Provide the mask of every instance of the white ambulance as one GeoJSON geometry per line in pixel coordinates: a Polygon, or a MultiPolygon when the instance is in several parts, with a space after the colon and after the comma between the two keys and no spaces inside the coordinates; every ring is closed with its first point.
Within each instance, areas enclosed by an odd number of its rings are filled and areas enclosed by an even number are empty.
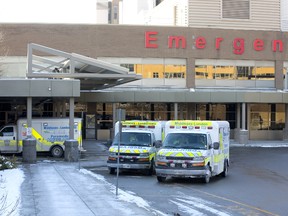
{"type": "MultiPolygon", "coordinates": [[[[36,139],[36,150],[39,152],[50,152],[53,157],[61,157],[64,152],[64,141],[69,139],[69,118],[36,118],[32,120],[32,127],[30,132],[32,137],[36,139]]],[[[27,138],[27,119],[20,119],[17,121],[17,125],[7,125],[3,127],[0,131],[0,152],[7,153],[21,153],[23,146],[23,140],[27,138]]],[[[82,146],[82,118],[74,118],[74,139],[78,141],[79,145],[80,150],[82,146]]]]}
{"type": "Polygon", "coordinates": [[[229,122],[225,121],[202,121],[186,120],[178,121],[167,121],[165,128],[165,138],[161,149],[158,151],[156,159],[156,170],[157,180],[160,182],[164,182],[167,177],[202,178],[207,184],[212,176],[221,175],[225,178],[228,174],[229,158],[229,152],[230,130],[229,122]]]}
{"type": "Polygon", "coordinates": [[[157,121],[138,121],[132,120],[130,121],[122,121],[122,132],[120,137],[119,128],[119,121],[115,125],[115,136],[111,146],[109,149],[109,154],[107,164],[110,174],[115,173],[118,165],[118,145],[120,140],[119,151],[119,169],[144,170],[148,175],[152,175],[155,171],[155,160],[157,148],[161,146],[162,141],[162,137],[164,137],[164,132],[165,122],[157,121]]]}

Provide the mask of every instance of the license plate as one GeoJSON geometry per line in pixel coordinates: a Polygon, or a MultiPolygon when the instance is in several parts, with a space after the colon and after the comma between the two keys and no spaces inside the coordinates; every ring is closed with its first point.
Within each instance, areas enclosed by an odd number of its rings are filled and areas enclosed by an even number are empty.
{"type": "Polygon", "coordinates": [[[128,168],[126,169],[130,168],[130,165],[128,165],[124,164],[123,167],[124,168],[128,168]]]}

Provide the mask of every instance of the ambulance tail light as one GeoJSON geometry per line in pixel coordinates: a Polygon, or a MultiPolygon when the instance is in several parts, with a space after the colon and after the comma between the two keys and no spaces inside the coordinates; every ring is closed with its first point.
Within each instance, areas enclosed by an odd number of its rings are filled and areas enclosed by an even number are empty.
{"type": "Polygon", "coordinates": [[[182,126],[182,129],[187,129],[187,126],[182,126]]]}
{"type": "Polygon", "coordinates": [[[206,128],[212,130],[214,128],[211,126],[209,126],[206,128]]]}
{"type": "Polygon", "coordinates": [[[176,127],[174,126],[170,126],[170,129],[174,129],[176,127]]]}
{"type": "Polygon", "coordinates": [[[130,128],[136,128],[136,126],[135,125],[131,125],[130,128]]]}
{"type": "Polygon", "coordinates": [[[154,126],[148,126],[148,128],[149,128],[152,129],[150,128],[154,129],[156,127],[154,126]]]}
{"type": "Polygon", "coordinates": [[[200,126],[195,126],[195,129],[200,129],[200,126]]]}
{"type": "Polygon", "coordinates": [[[141,125],[139,125],[139,128],[145,128],[145,126],[141,125]]]}

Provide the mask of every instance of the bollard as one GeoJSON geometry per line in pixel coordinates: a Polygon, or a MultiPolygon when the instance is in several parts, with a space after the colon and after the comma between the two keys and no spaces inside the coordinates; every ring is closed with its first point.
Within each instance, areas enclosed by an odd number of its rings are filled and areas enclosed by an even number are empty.
{"type": "Polygon", "coordinates": [[[240,130],[240,128],[235,128],[234,131],[234,140],[235,142],[239,142],[240,130]]]}
{"type": "Polygon", "coordinates": [[[23,146],[22,157],[22,161],[25,163],[36,163],[36,140],[32,138],[28,138],[23,140],[23,146]]]}
{"type": "Polygon", "coordinates": [[[248,130],[240,130],[239,135],[239,143],[242,144],[248,144],[248,137],[249,135],[248,130]]]}
{"type": "Polygon", "coordinates": [[[67,140],[64,142],[65,150],[65,154],[64,152],[65,157],[65,161],[72,162],[78,162],[79,158],[79,154],[78,141],[76,140],[67,140]]]}
{"type": "Polygon", "coordinates": [[[287,141],[288,139],[288,129],[286,128],[284,128],[283,131],[283,139],[281,139],[287,141]]]}

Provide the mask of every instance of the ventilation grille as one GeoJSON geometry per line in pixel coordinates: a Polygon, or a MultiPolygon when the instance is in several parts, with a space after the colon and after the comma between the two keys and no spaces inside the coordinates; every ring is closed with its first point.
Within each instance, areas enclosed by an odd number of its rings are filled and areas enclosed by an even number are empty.
{"type": "Polygon", "coordinates": [[[250,17],[250,0],[222,0],[222,18],[233,19],[249,19],[250,17]]]}

